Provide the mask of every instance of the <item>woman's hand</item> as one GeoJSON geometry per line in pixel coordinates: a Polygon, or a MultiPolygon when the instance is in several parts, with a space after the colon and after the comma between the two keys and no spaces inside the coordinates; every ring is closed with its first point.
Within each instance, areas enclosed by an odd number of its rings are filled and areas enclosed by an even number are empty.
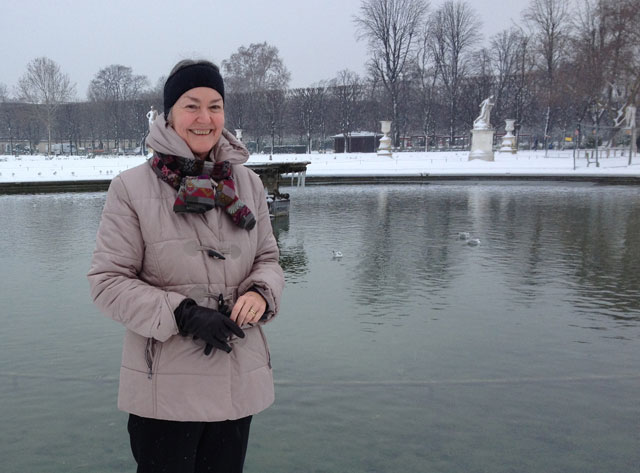
{"type": "Polygon", "coordinates": [[[250,324],[257,323],[261,318],[265,311],[267,304],[264,298],[258,293],[250,290],[238,298],[232,310],[230,317],[238,326],[242,326],[246,324],[250,324]]]}

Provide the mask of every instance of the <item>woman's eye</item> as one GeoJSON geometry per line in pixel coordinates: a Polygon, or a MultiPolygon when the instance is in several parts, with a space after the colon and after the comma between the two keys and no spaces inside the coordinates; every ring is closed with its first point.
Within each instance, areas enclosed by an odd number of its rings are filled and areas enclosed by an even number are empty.
{"type": "Polygon", "coordinates": [[[197,108],[197,106],[193,104],[190,104],[186,106],[187,109],[192,110],[196,110],[197,108]]]}

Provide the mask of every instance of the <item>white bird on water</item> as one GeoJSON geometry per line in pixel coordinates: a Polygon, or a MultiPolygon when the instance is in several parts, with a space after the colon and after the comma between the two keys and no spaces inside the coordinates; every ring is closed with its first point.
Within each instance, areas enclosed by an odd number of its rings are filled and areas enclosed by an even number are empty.
{"type": "Polygon", "coordinates": [[[470,239],[467,241],[467,245],[472,246],[476,246],[480,245],[480,240],[476,238],[472,238],[474,239],[470,239]]]}
{"type": "Polygon", "coordinates": [[[342,258],[343,256],[342,252],[335,250],[333,250],[333,258],[342,258]]]}
{"type": "Polygon", "coordinates": [[[470,236],[470,233],[468,232],[459,232],[458,234],[458,238],[461,240],[469,240],[470,236]]]}

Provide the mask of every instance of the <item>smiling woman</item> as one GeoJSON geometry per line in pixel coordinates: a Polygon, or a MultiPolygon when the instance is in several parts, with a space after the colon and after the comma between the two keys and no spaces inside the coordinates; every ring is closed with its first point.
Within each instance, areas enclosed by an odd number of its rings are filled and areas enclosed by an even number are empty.
{"type": "Polygon", "coordinates": [[[277,314],[284,281],[261,179],[244,165],[250,155],[242,143],[224,128],[224,83],[217,67],[208,61],[185,61],[176,64],[164,86],[164,112],[153,123],[146,143],[155,151],[149,161],[114,178],[108,191],[89,276],[94,302],[110,317],[126,326],[117,406],[130,414],[128,426],[131,448],[140,473],[163,471],[191,473],[206,471],[242,472],[252,416],[268,407],[274,399],[271,359],[261,326],[277,314]]]}
{"type": "Polygon", "coordinates": [[[220,138],[225,122],[223,100],[219,92],[207,87],[198,87],[188,91],[181,96],[172,108],[168,118],[169,124],[184,141],[198,158],[205,159],[210,151],[220,138]]]}
{"type": "Polygon", "coordinates": [[[165,84],[164,95],[165,114],[168,123],[185,142],[196,156],[201,159],[205,159],[219,139],[223,130],[225,121],[224,112],[224,83],[217,67],[207,61],[194,61],[186,60],[178,63],[173,69],[165,84]]]}

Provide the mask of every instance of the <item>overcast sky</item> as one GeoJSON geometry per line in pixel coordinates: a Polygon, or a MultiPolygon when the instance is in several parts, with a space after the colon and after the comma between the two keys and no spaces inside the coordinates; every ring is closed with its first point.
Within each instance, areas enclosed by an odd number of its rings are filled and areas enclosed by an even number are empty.
{"type": "MultiPolygon", "coordinates": [[[[339,70],[349,69],[364,75],[367,56],[366,43],[356,39],[353,18],[359,11],[360,0],[99,0],[0,0],[0,82],[12,89],[23,74],[29,61],[40,56],[46,56],[57,62],[76,84],[78,98],[85,98],[89,82],[100,69],[112,64],[121,64],[133,68],[134,73],[146,75],[153,86],[179,60],[189,57],[202,57],[220,63],[242,46],[265,41],[277,47],[284,62],[291,73],[291,87],[300,87],[334,77],[339,70]]],[[[486,38],[520,20],[520,14],[530,0],[468,0],[483,23],[483,33],[486,38]]],[[[433,10],[442,0],[432,0],[433,10]]]]}

